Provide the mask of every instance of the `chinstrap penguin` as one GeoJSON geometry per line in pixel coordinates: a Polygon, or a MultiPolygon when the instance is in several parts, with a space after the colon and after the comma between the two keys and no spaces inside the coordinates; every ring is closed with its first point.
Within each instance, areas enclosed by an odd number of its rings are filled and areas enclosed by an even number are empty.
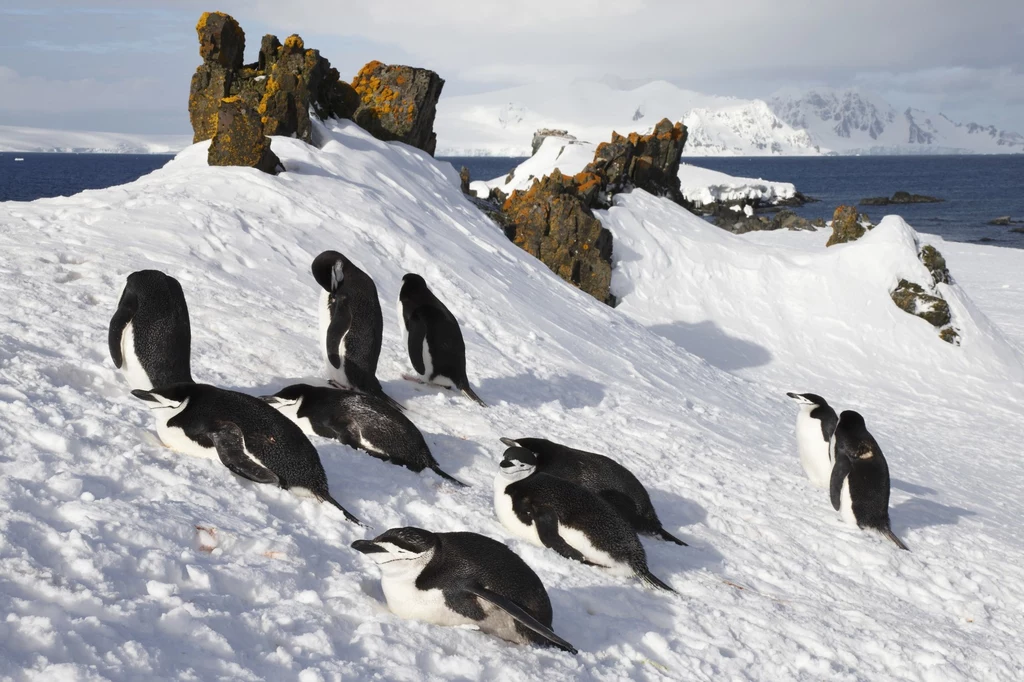
{"type": "Polygon", "coordinates": [[[472,389],[467,377],[465,344],[458,321],[445,305],[431,292],[422,276],[410,273],[404,275],[399,297],[400,319],[405,330],[406,346],[411,363],[422,381],[450,388],[454,387],[481,405],[486,406],[484,402],[472,389]]]}
{"type": "Polygon", "coordinates": [[[815,394],[790,392],[786,395],[801,405],[796,424],[796,436],[800,461],[807,476],[814,486],[828,490],[833,464],[829,443],[838,421],[836,413],[824,398],[815,394]]]}
{"type": "Polygon", "coordinates": [[[420,431],[404,414],[389,402],[372,395],[350,390],[299,384],[295,384],[262,399],[296,424],[307,434],[335,439],[351,447],[365,451],[372,456],[410,469],[416,473],[428,468],[444,479],[461,486],[465,485],[442,470],[433,456],[420,431]]]}
{"type": "Polygon", "coordinates": [[[677,538],[664,529],[645,488],[629,470],[609,457],[568,447],[545,439],[535,438],[500,438],[506,446],[527,448],[536,456],[538,472],[566,480],[576,484],[600,496],[621,514],[637,532],[652,536],[684,546],[685,542],[677,538]]]}
{"type": "Polygon", "coordinates": [[[831,475],[830,495],[833,508],[840,512],[844,521],[860,528],[869,528],[877,530],[903,550],[909,549],[891,530],[889,513],[890,479],[887,464],[880,447],[866,428],[863,417],[855,411],[842,411],[831,441],[832,455],[835,462],[831,475]]]}
{"type": "Polygon", "coordinates": [[[635,531],[616,509],[599,496],[572,482],[537,472],[537,457],[530,451],[519,446],[507,449],[494,483],[494,503],[497,518],[509,532],[536,545],[549,547],[565,557],[587,564],[603,567],[618,575],[635,575],[649,585],[674,592],[672,588],[651,573],[648,568],[644,549],[635,531]]]}
{"type": "Polygon", "coordinates": [[[385,394],[376,374],[382,343],[383,320],[377,289],[372,279],[338,251],[325,251],[315,258],[311,267],[313,276],[322,289],[318,308],[321,348],[325,357],[329,379],[338,387],[355,389],[384,399],[403,409],[398,403],[385,394]]]}
{"type": "Polygon", "coordinates": [[[109,351],[115,366],[122,371],[130,387],[134,389],[149,389],[176,383],[192,381],[190,365],[191,341],[189,313],[182,289],[177,280],[157,270],[141,270],[128,275],[115,312],[110,321],[108,332],[109,351]]]}
{"type": "Polygon", "coordinates": [[[147,391],[138,389],[131,391],[134,396],[147,402],[157,420],[157,432],[162,442],[168,447],[181,453],[202,458],[217,459],[233,473],[254,482],[274,485],[299,492],[306,491],[318,500],[327,502],[339,509],[349,521],[361,522],[337,502],[329,492],[327,479],[317,451],[298,426],[258,398],[237,392],[202,384],[180,383],[147,391]]]}
{"type": "Polygon", "coordinates": [[[574,647],[552,631],[552,608],[544,586],[534,571],[517,555],[502,543],[478,534],[469,532],[435,533],[412,527],[390,529],[372,540],[357,540],[351,547],[366,555],[379,565],[382,575],[381,584],[389,609],[397,616],[445,626],[476,624],[482,631],[517,644],[537,644],[557,647],[573,654],[578,653],[574,647]]]}

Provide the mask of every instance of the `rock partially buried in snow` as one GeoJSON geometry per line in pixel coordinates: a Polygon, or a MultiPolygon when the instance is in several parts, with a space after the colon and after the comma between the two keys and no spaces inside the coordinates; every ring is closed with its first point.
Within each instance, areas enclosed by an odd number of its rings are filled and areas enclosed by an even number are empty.
{"type": "Polygon", "coordinates": [[[540,148],[544,140],[549,137],[555,137],[571,141],[577,141],[576,137],[570,134],[567,130],[542,128],[537,130],[534,134],[531,143],[531,153],[535,155],[540,148]]]}
{"type": "Polygon", "coordinates": [[[681,123],[662,118],[651,134],[643,135],[634,132],[625,137],[613,132],[611,142],[601,143],[596,149],[594,161],[584,170],[601,176],[605,189],[611,194],[641,188],[656,196],[664,196],[678,203],[683,203],[679,175],[680,158],[687,138],[687,128],[681,123]]]}
{"type": "Polygon", "coordinates": [[[833,232],[826,244],[826,248],[835,244],[851,242],[865,235],[866,229],[859,222],[856,207],[852,206],[841,205],[835,210],[832,223],[833,232]]]}
{"type": "Polygon", "coordinates": [[[238,95],[222,99],[217,115],[217,126],[208,151],[208,163],[212,166],[249,166],[270,174],[276,174],[283,169],[279,159],[270,148],[270,140],[264,134],[264,128],[259,114],[248,106],[238,95]]]}
{"type": "Polygon", "coordinates": [[[922,262],[928,269],[931,273],[935,284],[941,283],[950,285],[953,281],[943,256],[934,246],[926,245],[921,250],[919,256],[922,262]]]}
{"type": "Polygon", "coordinates": [[[426,69],[396,65],[388,65],[372,60],[363,67],[352,82],[352,86],[358,95],[360,102],[353,116],[353,120],[377,138],[384,141],[400,141],[423,150],[433,156],[436,146],[436,135],[433,130],[437,104],[445,81],[434,72],[426,69]]]}
{"type": "Polygon", "coordinates": [[[924,319],[934,326],[941,327],[951,322],[951,315],[949,307],[945,300],[938,296],[925,293],[923,287],[905,279],[901,279],[896,288],[891,293],[891,297],[898,307],[909,313],[924,319]]]}

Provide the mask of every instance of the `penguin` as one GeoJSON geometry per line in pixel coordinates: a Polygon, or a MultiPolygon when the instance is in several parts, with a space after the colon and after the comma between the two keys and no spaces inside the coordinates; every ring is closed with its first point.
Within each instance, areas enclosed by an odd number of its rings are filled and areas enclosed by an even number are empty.
{"type": "Polygon", "coordinates": [[[338,251],[324,251],[314,259],[311,268],[313,276],[322,289],[319,306],[319,327],[329,380],[340,388],[350,388],[379,397],[391,403],[398,409],[405,409],[385,394],[376,374],[382,343],[383,319],[376,286],[371,278],[338,251]]]}
{"type": "Polygon", "coordinates": [[[404,276],[399,296],[400,320],[404,329],[409,358],[419,377],[412,379],[426,383],[431,383],[448,388],[454,387],[485,408],[487,404],[472,390],[467,377],[465,344],[458,321],[445,305],[431,292],[423,278],[419,274],[409,273],[404,276]]]}
{"type": "Polygon", "coordinates": [[[327,479],[316,449],[296,425],[258,398],[241,393],[203,384],[179,383],[150,390],[134,389],[131,394],[147,403],[157,418],[157,434],[166,446],[181,453],[202,458],[217,459],[233,473],[252,482],[274,485],[299,492],[306,491],[318,500],[327,502],[340,510],[349,521],[362,525],[360,521],[337,502],[329,492],[327,479]]]}
{"type": "Polygon", "coordinates": [[[110,321],[108,332],[109,351],[115,366],[123,372],[130,388],[146,390],[175,383],[192,382],[190,363],[190,351],[191,335],[188,309],[180,283],[176,279],[157,270],[142,270],[130,274],[127,278],[115,312],[110,321]]]}
{"type": "Polygon", "coordinates": [[[538,472],[572,482],[601,497],[619,512],[638,533],[652,536],[684,546],[688,545],[664,529],[645,488],[629,470],[609,457],[568,447],[545,439],[535,438],[500,438],[504,444],[511,447],[521,447],[529,450],[536,456],[538,472]]]}
{"type": "Polygon", "coordinates": [[[390,529],[372,540],[357,540],[351,547],[366,555],[381,567],[381,584],[389,609],[399,617],[448,626],[472,624],[484,632],[517,644],[536,644],[553,646],[573,654],[577,653],[575,647],[552,631],[552,609],[548,595],[539,577],[520,557],[503,544],[490,538],[471,532],[434,533],[420,528],[407,527],[390,529]]]}
{"type": "Polygon", "coordinates": [[[419,430],[402,412],[378,397],[351,390],[300,384],[295,384],[262,399],[300,427],[305,434],[335,439],[348,446],[362,450],[374,457],[408,468],[417,473],[428,468],[444,479],[462,487],[467,485],[442,471],[419,430]]]}
{"type": "Polygon", "coordinates": [[[891,530],[888,507],[890,494],[890,478],[887,464],[880,447],[867,430],[862,416],[854,411],[843,411],[840,415],[829,446],[835,463],[831,474],[830,487],[832,507],[841,513],[843,520],[860,528],[870,528],[878,531],[903,550],[909,549],[891,530]]]}
{"type": "Polygon", "coordinates": [[[672,588],[652,574],[648,568],[644,549],[635,531],[616,509],[599,496],[574,483],[537,471],[537,457],[529,450],[519,447],[511,447],[506,450],[494,483],[494,503],[497,518],[509,532],[536,545],[549,547],[565,557],[587,564],[606,568],[615,575],[635,575],[648,585],[673,592],[672,588]]]}
{"type": "Polygon", "coordinates": [[[829,443],[838,421],[836,413],[823,397],[810,393],[801,393],[787,392],[788,396],[800,405],[796,426],[796,433],[799,457],[804,470],[813,486],[824,489],[829,489],[833,462],[829,443]]]}

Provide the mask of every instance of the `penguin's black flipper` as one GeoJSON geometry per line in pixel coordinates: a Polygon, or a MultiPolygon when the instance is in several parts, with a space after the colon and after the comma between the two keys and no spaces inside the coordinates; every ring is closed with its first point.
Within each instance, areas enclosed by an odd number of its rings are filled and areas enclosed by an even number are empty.
{"type": "Polygon", "coordinates": [[[343,513],[346,519],[360,526],[368,528],[369,527],[348,511],[329,494],[326,490],[322,492],[316,493],[319,498],[337,508],[343,513]]]}
{"type": "Polygon", "coordinates": [[[540,507],[532,510],[532,516],[537,529],[539,538],[543,544],[565,557],[592,566],[597,565],[585,558],[583,554],[571,546],[562,538],[558,532],[559,523],[556,513],[548,507],[540,507]]]}
{"type": "Polygon", "coordinates": [[[688,546],[687,543],[677,538],[662,527],[655,531],[654,535],[666,541],[672,542],[678,545],[683,546],[688,546]]]}
{"type": "Polygon", "coordinates": [[[842,486],[852,467],[849,458],[844,455],[838,455],[833,466],[830,482],[830,494],[832,506],[836,511],[840,511],[841,494],[842,486]]]}
{"type": "Polygon", "coordinates": [[[554,646],[575,655],[579,652],[571,644],[554,633],[551,629],[544,625],[533,616],[509,599],[478,585],[468,585],[463,589],[475,596],[506,612],[517,621],[548,641],[554,646]]]}
{"type": "Polygon", "coordinates": [[[223,422],[213,431],[209,435],[214,444],[221,462],[233,473],[252,482],[264,484],[281,485],[278,476],[268,469],[256,462],[245,453],[243,435],[241,429],[232,422],[223,422]]]}
{"type": "Polygon", "coordinates": [[[438,464],[434,463],[428,467],[436,474],[442,478],[460,487],[467,487],[469,486],[441,470],[438,464]]]}
{"type": "Polygon", "coordinates": [[[909,551],[909,549],[893,532],[889,527],[881,531],[884,536],[889,539],[896,544],[899,549],[909,551]]]}
{"type": "Polygon", "coordinates": [[[408,334],[408,342],[407,347],[411,363],[419,375],[424,375],[425,369],[425,364],[423,359],[424,341],[427,331],[427,325],[420,314],[415,313],[406,317],[405,321],[408,334]]]}
{"type": "Polygon", "coordinates": [[[120,299],[117,309],[110,322],[108,334],[108,344],[111,357],[116,367],[120,369],[123,363],[122,340],[124,329],[133,318],[138,308],[138,299],[135,293],[126,289],[120,299]]]}

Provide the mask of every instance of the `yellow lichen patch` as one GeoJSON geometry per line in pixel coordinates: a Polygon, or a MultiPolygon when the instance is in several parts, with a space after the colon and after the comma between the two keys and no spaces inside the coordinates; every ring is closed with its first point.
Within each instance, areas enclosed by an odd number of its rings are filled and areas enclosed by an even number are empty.
{"type": "Polygon", "coordinates": [[[201,16],[196,26],[197,33],[198,32],[202,31],[205,27],[212,12],[204,12],[201,16]]]}
{"type": "Polygon", "coordinates": [[[283,47],[285,48],[290,52],[296,52],[304,50],[304,43],[300,36],[296,34],[292,34],[284,40],[283,47]]]}
{"type": "Polygon", "coordinates": [[[233,96],[225,97],[221,99],[221,103],[234,103],[240,101],[240,96],[235,95],[233,96]]]}

